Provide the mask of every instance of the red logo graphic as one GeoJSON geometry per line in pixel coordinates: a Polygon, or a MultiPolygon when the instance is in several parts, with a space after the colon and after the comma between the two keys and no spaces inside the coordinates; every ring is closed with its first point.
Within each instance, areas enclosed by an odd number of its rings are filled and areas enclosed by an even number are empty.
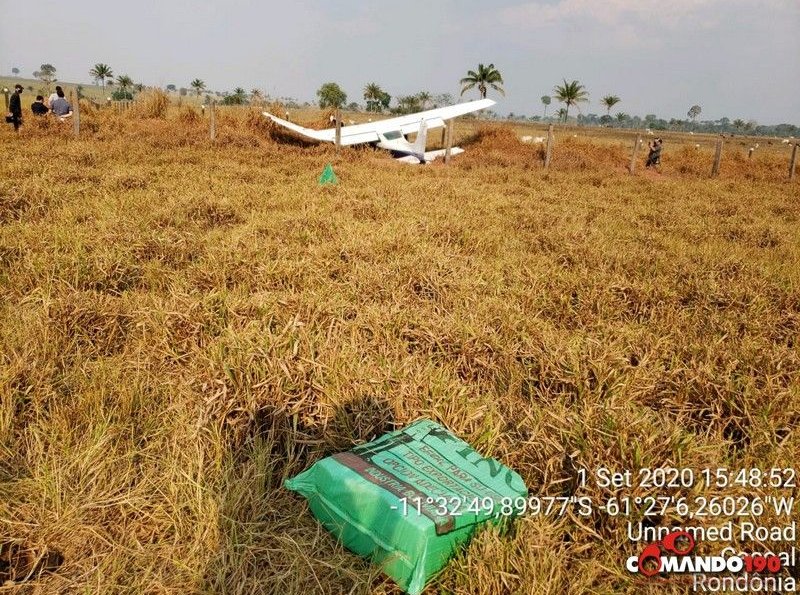
{"type": "Polygon", "coordinates": [[[662,553],[673,554],[679,556],[685,556],[691,553],[694,549],[696,544],[693,536],[689,533],[685,531],[676,531],[665,536],[663,540],[651,544],[646,547],[638,558],[638,572],[648,577],[654,576],[660,572],[662,568],[662,553]]]}

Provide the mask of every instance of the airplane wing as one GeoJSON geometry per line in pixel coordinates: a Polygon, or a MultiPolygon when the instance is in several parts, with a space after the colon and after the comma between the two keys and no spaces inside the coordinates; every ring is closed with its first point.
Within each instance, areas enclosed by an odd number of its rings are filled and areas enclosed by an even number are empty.
{"type": "MultiPolygon", "coordinates": [[[[341,127],[341,144],[344,146],[375,142],[380,141],[380,135],[397,132],[404,135],[419,131],[421,121],[425,121],[428,129],[443,127],[447,120],[490,107],[497,102],[490,99],[483,99],[406,115],[368,123],[341,127]]],[[[335,142],[335,127],[323,130],[314,130],[297,125],[277,117],[267,112],[262,113],[274,122],[308,138],[323,142],[335,142]]]]}

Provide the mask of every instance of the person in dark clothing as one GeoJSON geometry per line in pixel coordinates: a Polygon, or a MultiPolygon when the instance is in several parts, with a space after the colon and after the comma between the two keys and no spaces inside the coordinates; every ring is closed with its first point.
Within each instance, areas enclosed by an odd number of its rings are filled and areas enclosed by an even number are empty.
{"type": "Polygon", "coordinates": [[[31,110],[34,115],[46,115],[50,111],[47,106],[44,105],[44,99],[42,95],[37,95],[36,100],[31,105],[31,110]]]}
{"type": "Polygon", "coordinates": [[[20,96],[23,90],[22,84],[16,84],[14,92],[9,99],[9,112],[6,119],[8,123],[13,123],[15,131],[18,131],[22,121],[22,113],[21,100],[20,96]]]}
{"type": "Polygon", "coordinates": [[[663,142],[661,138],[657,138],[651,143],[649,143],[649,151],[648,158],[646,163],[646,167],[651,167],[655,166],[660,165],[660,161],[663,142]]]}

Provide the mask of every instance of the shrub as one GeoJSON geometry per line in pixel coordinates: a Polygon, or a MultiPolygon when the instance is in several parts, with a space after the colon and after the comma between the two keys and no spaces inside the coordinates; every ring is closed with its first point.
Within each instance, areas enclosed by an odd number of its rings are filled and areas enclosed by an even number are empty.
{"type": "Polygon", "coordinates": [[[154,89],[141,93],[131,109],[131,114],[137,117],[146,118],[165,118],[169,104],[169,97],[165,92],[159,89],[154,89]]]}

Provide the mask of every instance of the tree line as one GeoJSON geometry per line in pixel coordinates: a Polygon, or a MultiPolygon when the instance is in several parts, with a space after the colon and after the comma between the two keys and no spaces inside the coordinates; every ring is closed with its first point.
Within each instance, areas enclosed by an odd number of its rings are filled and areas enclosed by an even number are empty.
{"type": "MultiPolygon", "coordinates": [[[[669,130],[787,136],[800,135],[800,127],[789,124],[763,126],[752,120],[721,118],[717,120],[697,120],[702,112],[702,106],[694,104],[687,110],[687,119],[673,118],[668,120],[649,113],[643,118],[619,111],[612,115],[611,110],[623,100],[617,95],[609,94],[601,97],[601,104],[606,110],[605,114],[582,114],[580,105],[589,101],[589,91],[577,80],[568,81],[564,78],[562,83],[553,87],[552,95],[544,95],[540,98],[544,114],[527,117],[509,113],[506,119],[517,120],[569,122],[571,107],[579,112],[571,117],[579,125],[631,128],[648,128],[652,130],[669,130]],[[563,105],[549,117],[547,112],[554,99],[563,105]]],[[[407,114],[450,105],[456,102],[450,93],[433,94],[425,90],[412,94],[393,97],[376,82],[370,82],[363,89],[364,110],[374,113],[407,114]]],[[[90,77],[105,91],[107,85],[112,87],[111,99],[118,100],[133,99],[134,93],[144,89],[145,85],[136,82],[127,74],[115,75],[111,67],[104,63],[97,63],[89,71],[90,77]]],[[[475,88],[481,98],[486,98],[490,89],[504,96],[503,76],[493,63],[486,65],[482,63],[474,70],[469,70],[460,81],[462,95],[475,88]]],[[[347,103],[347,94],[337,82],[326,82],[316,92],[319,108],[349,108],[355,111],[362,108],[357,102],[347,103]]],[[[248,92],[242,87],[237,87],[231,92],[214,92],[223,105],[261,104],[270,98],[257,88],[248,92]]],[[[56,80],[57,69],[47,62],[33,72],[34,77],[43,82],[47,91],[56,80]]],[[[207,91],[206,84],[201,78],[195,78],[188,85],[198,97],[207,91]]],[[[189,89],[170,84],[165,89],[183,95],[189,95],[189,89]]],[[[297,101],[292,98],[280,98],[291,107],[299,107],[297,101]]],[[[500,118],[495,112],[487,111],[484,115],[491,118],[500,118]]],[[[11,74],[18,76],[21,69],[14,67],[11,74]]],[[[210,101],[210,95],[206,94],[206,102],[210,101]]],[[[78,85],[78,96],[83,88],[78,85]]]]}

